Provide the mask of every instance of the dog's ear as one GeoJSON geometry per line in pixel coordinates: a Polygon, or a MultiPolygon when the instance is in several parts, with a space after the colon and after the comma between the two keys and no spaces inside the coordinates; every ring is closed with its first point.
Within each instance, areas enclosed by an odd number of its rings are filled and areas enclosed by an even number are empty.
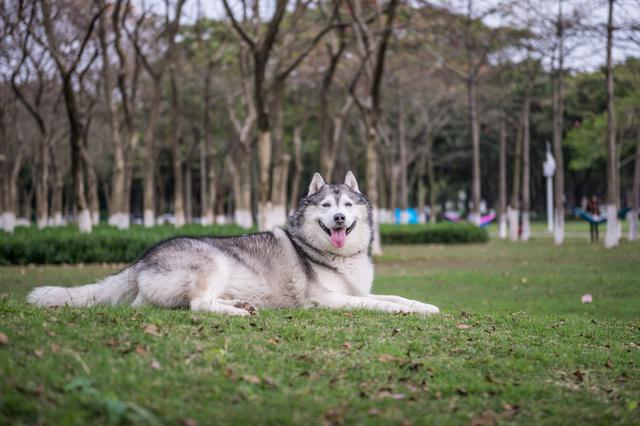
{"type": "Polygon", "coordinates": [[[324,180],[320,174],[316,172],[313,176],[311,182],[309,186],[309,191],[307,195],[308,196],[312,195],[319,191],[325,184],[324,180]]]}
{"type": "Polygon", "coordinates": [[[354,175],[351,171],[348,171],[345,178],[344,184],[350,188],[354,191],[360,193],[357,181],[354,175]]]}

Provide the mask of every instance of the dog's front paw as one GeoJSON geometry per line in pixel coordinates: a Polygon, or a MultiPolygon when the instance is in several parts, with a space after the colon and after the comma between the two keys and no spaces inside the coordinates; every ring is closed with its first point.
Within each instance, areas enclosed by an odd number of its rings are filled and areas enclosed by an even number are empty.
{"type": "Polygon", "coordinates": [[[436,306],[420,302],[416,302],[416,303],[412,305],[412,311],[418,313],[426,315],[434,315],[439,313],[440,309],[436,306]]]}

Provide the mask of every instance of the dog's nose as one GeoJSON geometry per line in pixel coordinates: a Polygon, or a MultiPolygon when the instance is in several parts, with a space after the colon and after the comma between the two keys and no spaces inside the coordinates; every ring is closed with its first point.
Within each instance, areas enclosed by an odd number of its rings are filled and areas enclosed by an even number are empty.
{"type": "Polygon", "coordinates": [[[345,215],[341,213],[338,213],[334,215],[334,220],[336,224],[340,225],[344,223],[345,219],[345,215]]]}

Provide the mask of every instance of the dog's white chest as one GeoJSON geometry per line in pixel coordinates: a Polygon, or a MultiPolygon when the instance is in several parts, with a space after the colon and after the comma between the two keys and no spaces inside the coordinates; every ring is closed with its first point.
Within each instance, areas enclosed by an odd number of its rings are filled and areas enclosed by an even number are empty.
{"type": "Polygon", "coordinates": [[[364,296],[369,294],[372,286],[374,271],[373,266],[368,256],[365,254],[343,259],[339,262],[333,263],[334,269],[323,267],[314,268],[316,272],[318,284],[328,291],[355,296],[364,296]]]}

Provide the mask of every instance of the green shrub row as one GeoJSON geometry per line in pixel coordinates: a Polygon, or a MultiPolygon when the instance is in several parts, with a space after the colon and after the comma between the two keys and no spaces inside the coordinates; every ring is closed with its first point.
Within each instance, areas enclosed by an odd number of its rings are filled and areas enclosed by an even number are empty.
{"type": "Polygon", "coordinates": [[[404,225],[381,225],[380,229],[381,235],[381,242],[384,244],[444,244],[477,243],[483,243],[488,241],[488,232],[484,229],[469,223],[439,223],[434,225],[428,224],[404,225]]]}
{"type": "MultiPolygon", "coordinates": [[[[127,231],[121,231],[106,225],[96,226],[91,234],[81,234],[75,227],[71,226],[38,230],[34,228],[17,228],[15,233],[10,235],[0,232],[0,264],[49,264],[72,263],[114,263],[131,262],[141,255],[146,249],[159,241],[176,236],[229,236],[246,234],[246,230],[236,226],[207,226],[191,225],[178,229],[171,226],[160,226],[149,229],[141,226],[134,226],[127,231]]],[[[383,244],[461,243],[485,242],[488,238],[487,231],[468,224],[443,224],[433,225],[381,225],[381,237],[383,244]]]]}

